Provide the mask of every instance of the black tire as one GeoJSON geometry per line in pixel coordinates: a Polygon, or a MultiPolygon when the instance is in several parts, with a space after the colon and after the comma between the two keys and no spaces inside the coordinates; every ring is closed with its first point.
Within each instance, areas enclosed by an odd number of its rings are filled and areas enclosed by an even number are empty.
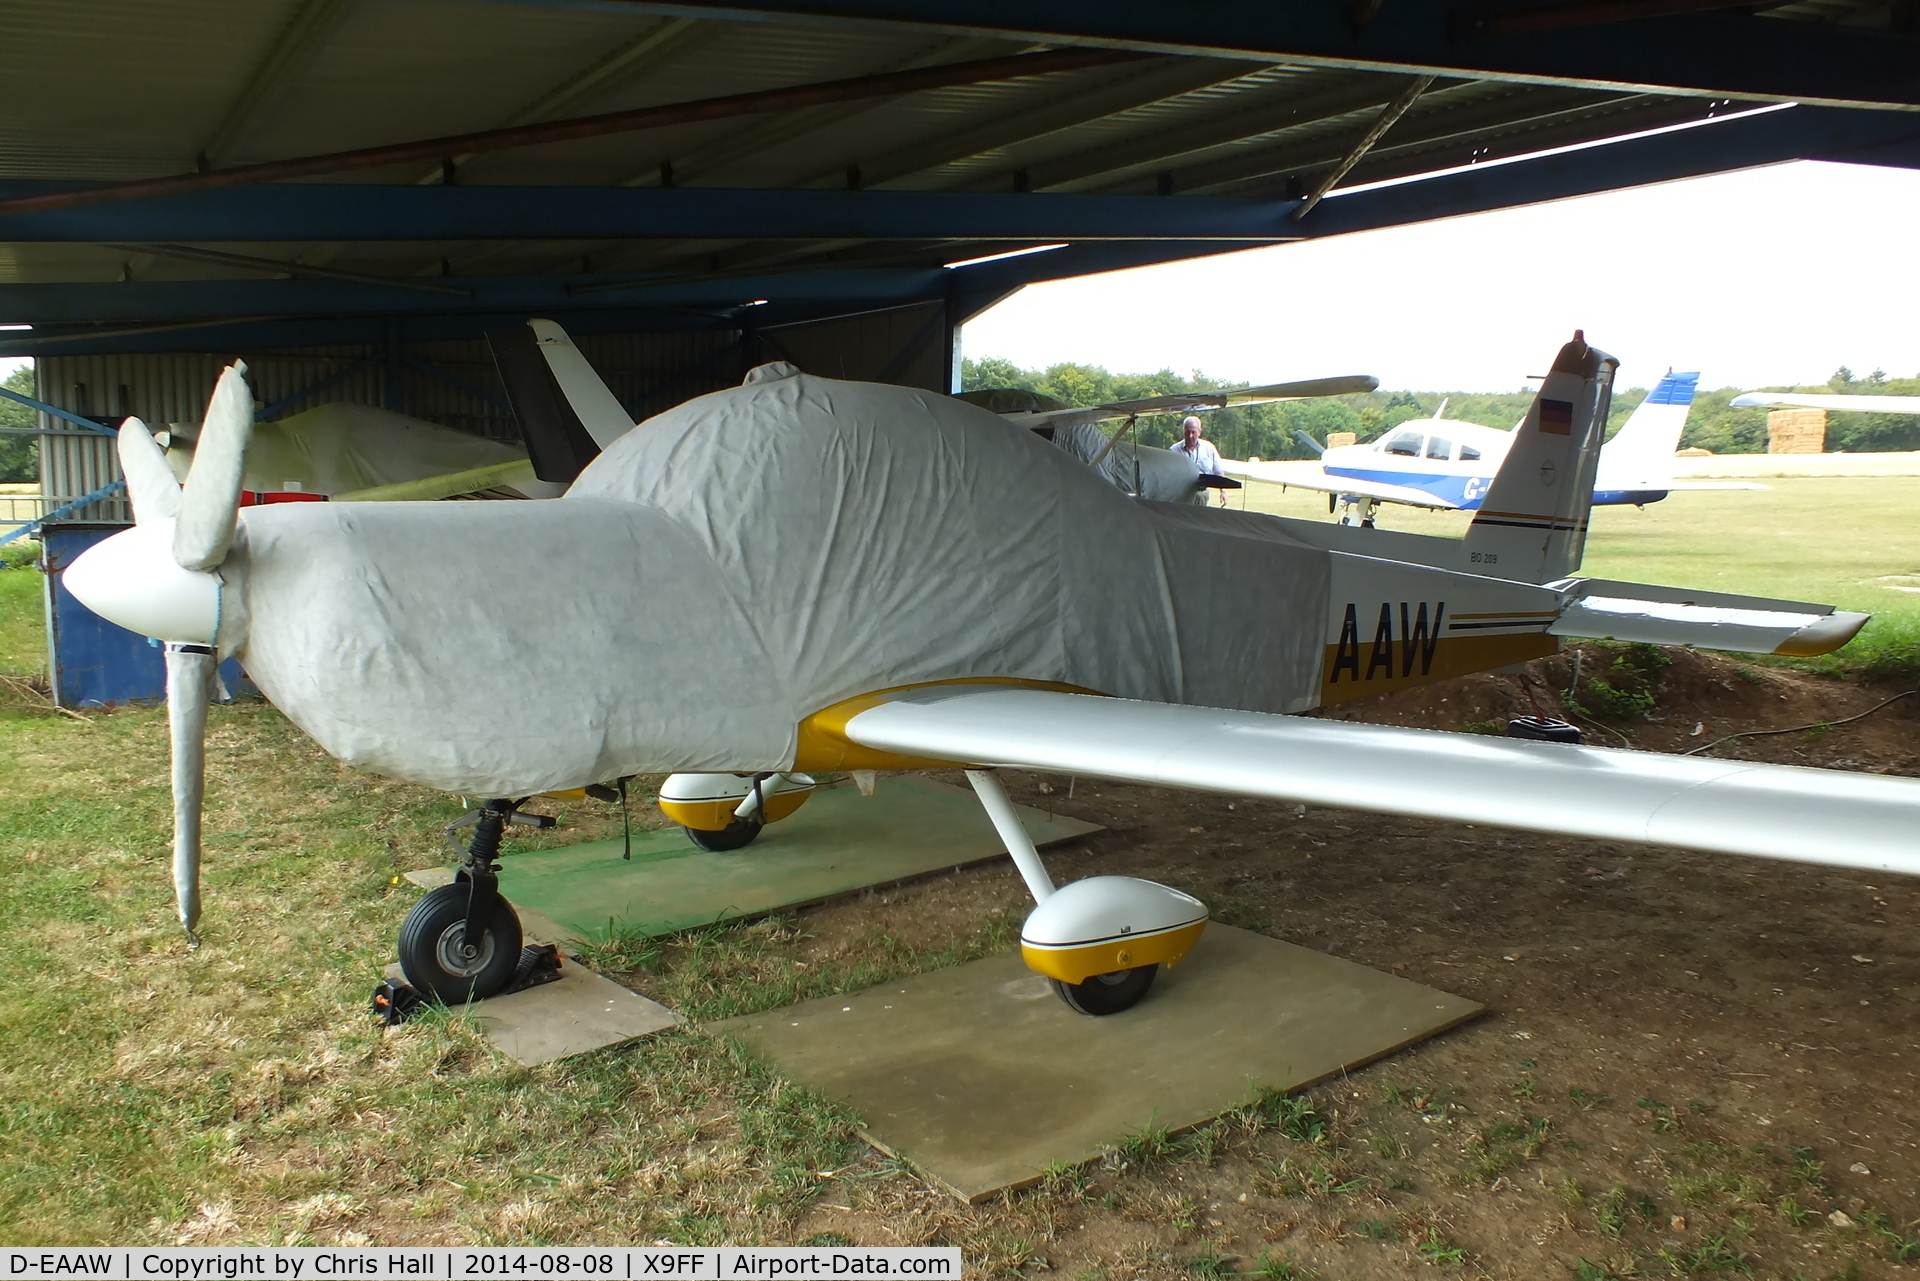
{"type": "Polygon", "coordinates": [[[421,899],[406,916],[399,935],[399,958],[407,982],[427,996],[448,1005],[484,999],[503,990],[511,980],[522,955],[522,930],[517,914],[506,900],[498,896],[476,955],[467,958],[461,954],[471,890],[467,883],[437,887],[421,899]]]}
{"type": "Polygon", "coordinates": [[[697,829],[689,827],[684,829],[691,842],[698,847],[713,852],[728,852],[743,848],[757,838],[764,825],[761,819],[755,817],[747,820],[734,820],[727,828],[717,831],[697,829]]]}
{"type": "Polygon", "coordinates": [[[1146,996],[1155,979],[1159,966],[1154,964],[1094,976],[1079,984],[1069,984],[1059,980],[1051,980],[1053,988],[1063,1001],[1076,1012],[1092,1016],[1104,1016],[1130,1009],[1146,996]]]}

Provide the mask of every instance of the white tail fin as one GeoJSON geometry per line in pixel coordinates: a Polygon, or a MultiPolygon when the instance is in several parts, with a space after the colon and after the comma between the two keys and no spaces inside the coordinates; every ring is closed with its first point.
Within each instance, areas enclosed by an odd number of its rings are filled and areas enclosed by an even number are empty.
{"type": "Polygon", "coordinates": [[[538,479],[569,484],[592,458],[636,425],[629,414],[556,322],[535,318],[526,326],[488,334],[495,361],[519,425],[538,479]]]}
{"type": "Polygon", "coordinates": [[[1673,455],[1678,447],[1700,375],[1696,372],[1675,373],[1669,370],[1618,432],[1601,450],[1596,487],[1602,491],[1627,491],[1656,489],[1672,479],[1673,455]]]}
{"type": "Polygon", "coordinates": [[[1563,346],[1524,421],[1515,429],[1511,445],[1467,533],[1463,546],[1469,571],[1517,581],[1543,583],[1567,576],[1581,563],[1600,449],[1617,360],[1587,344],[1577,330],[1573,341],[1563,346]]]}

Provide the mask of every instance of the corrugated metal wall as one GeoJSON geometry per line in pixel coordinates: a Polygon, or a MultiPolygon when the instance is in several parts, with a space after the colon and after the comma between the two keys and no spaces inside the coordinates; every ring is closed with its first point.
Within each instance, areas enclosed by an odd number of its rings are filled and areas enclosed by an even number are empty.
{"type": "Polygon", "coordinates": [[[793,362],[805,372],[826,377],[890,383],[946,393],[952,391],[950,339],[944,304],[936,302],[890,308],[853,316],[768,327],[756,333],[763,360],[783,359],[793,362]]]}
{"type": "MultiPolygon", "coordinates": [[[[383,346],[365,345],[247,353],[249,381],[267,419],[284,418],[327,402],[386,405],[403,413],[490,438],[518,440],[518,431],[484,339],[403,344],[392,362],[383,346]]],[[[37,361],[38,398],[70,412],[111,422],[130,414],[152,425],[199,421],[220,371],[233,357],[210,353],[50,356],[37,361]]],[[[737,383],[746,368],[738,330],[581,336],[576,344],[638,420],[700,394],[737,383]]],[[[111,437],[42,436],[41,488],[50,509],[105,487],[120,477],[111,437]]],[[[76,521],[123,522],[132,518],[124,498],[114,498],[70,514],[76,521]]],[[[68,425],[42,414],[41,427],[60,429],[68,425]]]]}

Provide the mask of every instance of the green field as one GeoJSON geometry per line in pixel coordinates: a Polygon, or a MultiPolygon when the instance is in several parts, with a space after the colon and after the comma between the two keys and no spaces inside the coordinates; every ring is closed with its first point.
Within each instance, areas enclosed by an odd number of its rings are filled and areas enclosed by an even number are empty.
{"type": "MultiPolygon", "coordinates": [[[[1682,491],[1646,508],[1608,507],[1595,509],[1583,575],[1813,601],[1875,615],[1857,641],[1820,666],[1843,665],[1891,675],[1920,669],[1920,589],[1920,572],[1920,477],[1784,478],[1767,481],[1770,491],[1682,491]]],[[[1256,483],[1231,496],[1234,506],[1311,519],[1328,520],[1325,495],[1256,483]]],[[[1457,538],[1465,532],[1468,516],[1387,505],[1378,518],[1383,528],[1457,538]]]]}

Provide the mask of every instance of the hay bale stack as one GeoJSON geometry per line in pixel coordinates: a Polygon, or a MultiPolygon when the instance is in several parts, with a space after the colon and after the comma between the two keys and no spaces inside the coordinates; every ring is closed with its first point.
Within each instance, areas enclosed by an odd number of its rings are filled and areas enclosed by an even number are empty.
{"type": "Polygon", "coordinates": [[[1821,409],[1781,409],[1768,412],[1769,454],[1820,454],[1825,452],[1826,411],[1821,409]]]}

